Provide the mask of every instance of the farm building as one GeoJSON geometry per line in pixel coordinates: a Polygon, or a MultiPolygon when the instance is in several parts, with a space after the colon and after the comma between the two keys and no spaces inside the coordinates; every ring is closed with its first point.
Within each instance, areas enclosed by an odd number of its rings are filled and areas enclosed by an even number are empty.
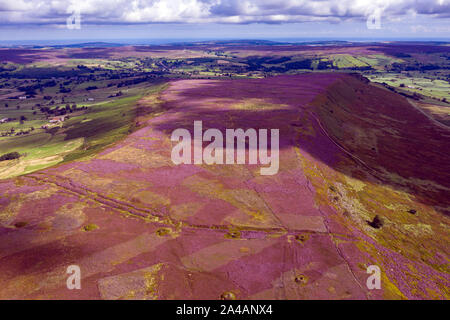
{"type": "Polygon", "coordinates": [[[63,122],[65,120],[65,116],[60,116],[56,117],[52,117],[49,121],[50,123],[54,123],[63,122]]]}

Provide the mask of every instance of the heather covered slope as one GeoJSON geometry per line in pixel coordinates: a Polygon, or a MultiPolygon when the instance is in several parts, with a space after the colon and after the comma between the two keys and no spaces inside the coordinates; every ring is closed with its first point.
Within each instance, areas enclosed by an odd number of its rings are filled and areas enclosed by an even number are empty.
{"type": "MultiPolygon", "coordinates": [[[[450,215],[450,158],[446,150],[450,150],[450,127],[441,124],[428,117],[417,108],[410,108],[415,106],[415,102],[396,95],[389,94],[384,88],[377,88],[367,85],[359,85],[355,76],[333,84],[325,95],[320,96],[314,103],[317,108],[317,119],[330,137],[334,141],[341,147],[357,162],[368,170],[377,179],[378,183],[388,185],[396,189],[406,192],[418,201],[431,206],[446,215],[450,215]]],[[[364,179],[364,174],[352,172],[351,176],[357,176],[364,179]]]]}
{"type": "Polygon", "coordinates": [[[147,120],[146,125],[123,141],[94,157],[62,165],[0,183],[0,298],[179,299],[183,298],[216,299],[222,298],[311,299],[449,298],[449,231],[448,129],[437,125],[410,105],[405,99],[383,89],[369,85],[363,79],[343,74],[307,74],[250,80],[176,80],[158,97],[149,97],[140,102],[150,104],[164,101],[164,111],[147,120]],[[170,158],[172,144],[170,134],[176,128],[193,129],[193,120],[203,120],[203,128],[280,128],[280,171],[274,176],[260,176],[259,165],[174,165],[170,158]],[[67,291],[65,269],[71,264],[80,265],[82,273],[82,290],[67,291]],[[367,290],[366,267],[375,264],[382,268],[382,290],[367,290]],[[377,215],[384,221],[382,228],[374,228],[368,223],[377,215]]]}

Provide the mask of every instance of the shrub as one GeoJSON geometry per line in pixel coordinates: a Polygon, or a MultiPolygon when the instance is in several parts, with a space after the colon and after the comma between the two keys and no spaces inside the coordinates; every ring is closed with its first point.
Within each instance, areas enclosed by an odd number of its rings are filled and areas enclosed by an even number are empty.
{"type": "Polygon", "coordinates": [[[380,216],[376,215],[373,219],[373,220],[368,222],[368,224],[372,227],[377,229],[381,228],[384,224],[384,222],[382,218],[380,216]]]}
{"type": "Polygon", "coordinates": [[[1,156],[0,157],[0,161],[4,161],[9,160],[18,159],[20,156],[21,155],[17,152],[12,152],[10,153],[5,154],[1,156]]]}

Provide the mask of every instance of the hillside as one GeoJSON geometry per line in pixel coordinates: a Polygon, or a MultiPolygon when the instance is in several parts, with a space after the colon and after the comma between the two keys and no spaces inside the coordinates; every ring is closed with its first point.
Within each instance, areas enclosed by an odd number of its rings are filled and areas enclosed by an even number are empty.
{"type": "Polygon", "coordinates": [[[91,158],[68,162],[30,174],[0,182],[0,298],[103,299],[356,299],[449,298],[449,156],[449,129],[427,117],[400,95],[369,83],[363,77],[341,73],[311,73],[257,79],[217,80],[200,79],[171,81],[166,89],[143,98],[137,103],[149,108],[162,101],[162,111],[145,118],[143,127],[91,158]],[[260,176],[260,165],[174,165],[171,160],[171,132],[178,128],[193,129],[194,120],[203,120],[203,129],[250,128],[278,128],[280,132],[280,165],[278,173],[272,176],[260,176]],[[83,276],[83,290],[66,290],[66,267],[72,264],[80,265],[83,276]],[[368,265],[379,265],[382,271],[382,290],[367,290],[368,265]],[[378,215],[383,223],[374,227],[373,218],[378,215]]]}

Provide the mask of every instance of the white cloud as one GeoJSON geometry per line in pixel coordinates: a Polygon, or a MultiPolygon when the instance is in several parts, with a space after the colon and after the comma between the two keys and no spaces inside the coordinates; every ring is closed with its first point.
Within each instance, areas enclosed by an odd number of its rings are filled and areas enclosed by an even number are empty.
{"type": "Polygon", "coordinates": [[[131,0],[85,0],[81,1],[69,0],[0,0],[0,24],[53,24],[64,23],[67,17],[67,13],[78,7],[83,17],[83,23],[98,24],[103,23],[107,24],[164,23],[172,22],[179,23],[205,23],[209,22],[230,23],[251,23],[258,22],[273,23],[315,21],[325,21],[336,22],[344,20],[363,19],[378,9],[382,10],[384,18],[396,18],[417,14],[430,15],[434,17],[450,18],[450,0],[316,0],[312,1],[300,0],[131,0]]]}

